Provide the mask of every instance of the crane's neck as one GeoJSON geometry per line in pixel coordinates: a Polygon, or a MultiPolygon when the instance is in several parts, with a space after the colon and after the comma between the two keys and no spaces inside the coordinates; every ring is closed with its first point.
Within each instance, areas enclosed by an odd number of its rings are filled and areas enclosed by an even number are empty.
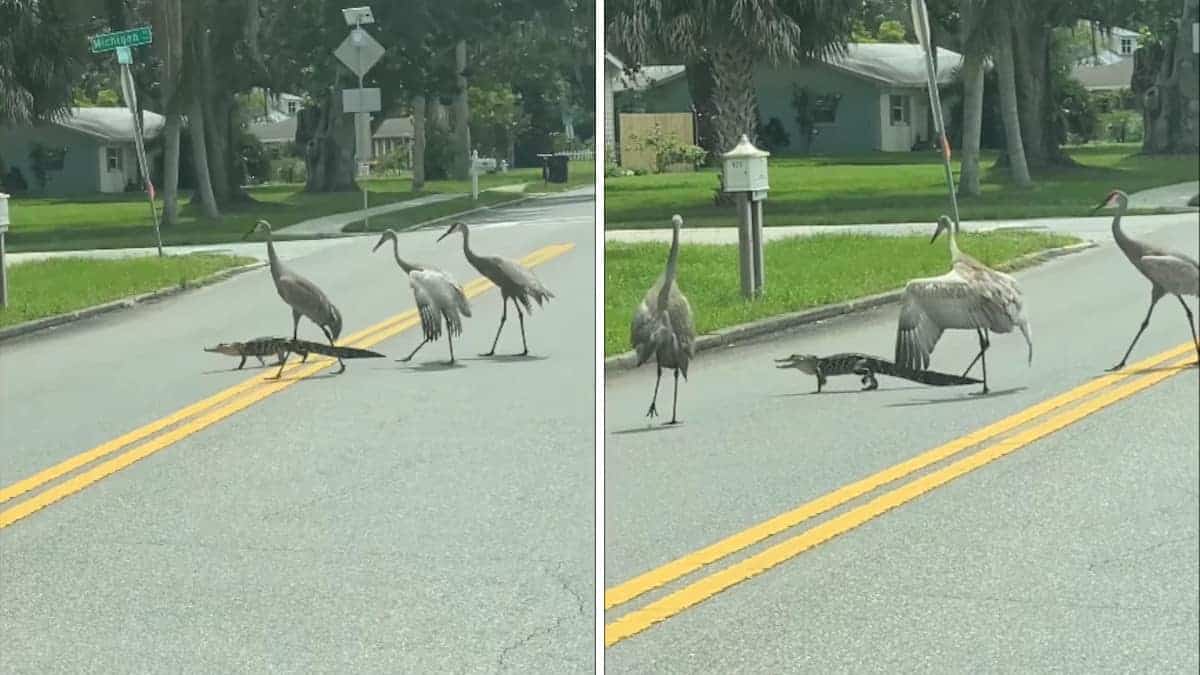
{"type": "Polygon", "coordinates": [[[276,252],[273,242],[271,230],[268,225],[266,229],[267,241],[267,247],[270,270],[273,278],[277,280],[281,277],[281,264],[276,252]]]}
{"type": "Polygon", "coordinates": [[[394,257],[398,265],[405,274],[411,273],[415,268],[414,266],[408,263],[401,258],[398,251],[398,243],[397,239],[393,238],[392,239],[394,257]]]}
{"type": "Polygon", "coordinates": [[[1117,201],[1117,208],[1113,218],[1111,228],[1114,239],[1117,244],[1125,253],[1130,254],[1135,252],[1136,244],[1130,237],[1128,237],[1121,227],[1120,222],[1127,208],[1128,204],[1127,198],[1123,196],[1118,196],[1117,201]]]}
{"type": "Polygon", "coordinates": [[[956,235],[957,227],[958,229],[957,223],[952,223],[948,229],[949,233],[949,249],[953,260],[959,260],[962,254],[957,244],[956,235]]]}
{"type": "Polygon", "coordinates": [[[469,241],[469,230],[464,226],[461,227],[463,246],[464,255],[468,260],[473,262],[478,258],[470,248],[469,241]]]}
{"type": "Polygon", "coordinates": [[[672,242],[667,261],[662,285],[659,292],[658,305],[660,311],[665,311],[668,301],[672,284],[674,283],[677,275],[677,265],[679,248],[680,230],[680,226],[676,225],[673,228],[672,242]]]}

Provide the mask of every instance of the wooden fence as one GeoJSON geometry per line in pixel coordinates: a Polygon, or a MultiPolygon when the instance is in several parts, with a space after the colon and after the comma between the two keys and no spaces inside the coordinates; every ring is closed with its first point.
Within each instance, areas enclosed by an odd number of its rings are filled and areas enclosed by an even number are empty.
{"type": "MultiPolygon", "coordinates": [[[[653,134],[657,125],[665,136],[674,136],[681,144],[690,145],[695,143],[694,121],[691,113],[620,113],[619,118],[620,165],[629,169],[651,169],[654,164],[654,153],[650,150],[642,148],[641,141],[653,134]]],[[[690,169],[686,164],[680,167],[690,169]]]]}

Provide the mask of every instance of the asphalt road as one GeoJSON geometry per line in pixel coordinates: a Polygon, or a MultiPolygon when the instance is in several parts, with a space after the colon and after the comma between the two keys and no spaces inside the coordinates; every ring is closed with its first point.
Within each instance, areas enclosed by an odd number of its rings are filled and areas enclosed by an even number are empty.
{"type": "MultiPolygon", "coordinates": [[[[835,536],[815,540],[821,530],[855,516],[847,512],[909,479],[887,486],[606,611],[607,635],[626,618],[661,609],[666,617],[605,649],[609,673],[952,672],[1195,672],[1200,668],[1198,498],[1200,439],[1200,371],[1192,368],[1130,376],[1167,378],[835,536]],[[775,566],[761,564],[774,545],[810,529],[815,545],[775,566]],[[743,562],[749,578],[729,587],[720,576],[743,562]]],[[[995,336],[988,360],[993,395],[971,396],[976,387],[938,389],[881,376],[879,391],[859,393],[857,377],[832,378],[822,395],[814,395],[815,377],[773,368],[772,359],[795,352],[825,354],[855,350],[891,357],[898,306],[837,319],[771,339],[700,355],[679,390],[680,426],[657,426],[669,417],[671,383],[665,377],[654,427],[644,417],[654,385],[653,367],[615,375],[606,381],[606,590],[836,490],[1098,378],[1120,358],[1146,311],[1149,287],[1108,239],[1101,247],[1016,274],[1027,295],[1036,350],[1029,368],[1020,334],[995,336]]],[[[1162,300],[1130,364],[1190,340],[1177,299],[1162,300]]],[[[1196,214],[1181,214],[1172,223],[1134,231],[1135,235],[1197,255],[1199,226],[1196,214]]],[[[947,333],[935,352],[933,368],[959,373],[977,350],[974,335],[947,333]]]]}
{"type": "MultiPolygon", "coordinates": [[[[494,287],[472,300],[473,315],[455,346],[460,366],[446,369],[446,342],[428,344],[410,365],[384,359],[349,361],[344,375],[326,369],[162,448],[158,452],[0,530],[0,672],[221,672],[590,672],[594,654],[594,195],[589,189],[472,217],[474,250],[520,258],[547,245],[574,243],[574,248],[533,268],[557,297],[526,321],[532,357],[477,358],[491,344],[502,308],[494,287]]],[[[264,269],[163,301],[0,345],[0,488],[266,371],[230,372],[237,360],[200,351],[205,344],[290,332],[290,317],[264,269]]],[[[412,296],[388,249],[371,254],[374,238],[346,239],[289,261],[293,268],[320,284],[343,312],[346,336],[413,307],[412,296]]],[[[462,256],[460,236],[437,243],[441,228],[400,235],[402,254],[448,270],[464,285],[478,276],[462,256]]],[[[373,346],[390,357],[404,356],[421,338],[417,327],[373,346]]],[[[511,315],[498,352],[520,352],[519,328],[511,315]]],[[[300,336],[319,340],[319,329],[302,320],[300,336]]],[[[29,495],[0,504],[3,512],[29,495]]]]}

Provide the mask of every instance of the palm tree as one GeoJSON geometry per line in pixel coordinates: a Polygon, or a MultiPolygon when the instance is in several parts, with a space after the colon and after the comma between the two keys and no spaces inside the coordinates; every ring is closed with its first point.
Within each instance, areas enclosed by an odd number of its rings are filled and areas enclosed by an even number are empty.
{"type": "Polygon", "coordinates": [[[736,3],[725,0],[613,0],[606,3],[608,39],[638,64],[655,57],[680,58],[686,60],[704,58],[711,64],[713,129],[719,149],[731,149],[742,133],[754,140],[758,117],[753,75],[754,65],[761,60],[773,64],[829,55],[841,49],[850,36],[854,17],[861,6],[861,0],[742,0],[736,3]]]}

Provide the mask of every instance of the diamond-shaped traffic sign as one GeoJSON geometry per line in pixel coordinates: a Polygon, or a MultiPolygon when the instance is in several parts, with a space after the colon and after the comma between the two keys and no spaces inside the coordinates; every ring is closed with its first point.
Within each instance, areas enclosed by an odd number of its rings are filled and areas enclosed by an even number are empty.
{"type": "Polygon", "coordinates": [[[360,28],[355,28],[334,52],[335,56],[360,78],[375,65],[385,52],[385,48],[368,33],[360,28]]]}

